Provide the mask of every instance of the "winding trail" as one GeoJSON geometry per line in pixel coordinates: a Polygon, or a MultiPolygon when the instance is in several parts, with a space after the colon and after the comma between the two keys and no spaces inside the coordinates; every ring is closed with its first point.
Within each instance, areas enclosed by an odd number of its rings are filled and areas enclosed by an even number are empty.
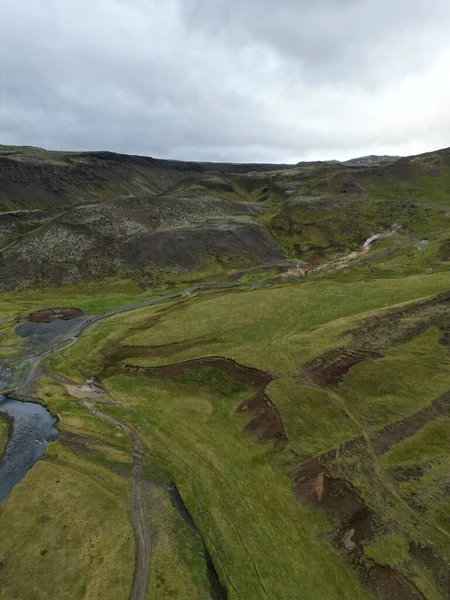
{"type": "Polygon", "coordinates": [[[132,429],[122,423],[98,410],[92,400],[84,400],[83,405],[95,416],[119,428],[129,436],[133,446],[133,461],[131,507],[132,520],[135,533],[135,566],[130,600],[145,600],[148,586],[152,551],[152,541],[145,513],[145,504],[142,474],[144,462],[144,454],[141,440],[132,429]]]}
{"type": "MultiPolygon", "coordinates": [[[[133,450],[132,488],[130,505],[131,517],[134,531],[135,545],[135,563],[131,593],[128,600],[146,600],[147,592],[150,571],[153,545],[153,541],[145,511],[145,500],[143,480],[143,467],[145,462],[143,445],[137,434],[128,426],[99,410],[92,399],[86,397],[82,401],[82,405],[94,416],[122,430],[129,438],[132,444],[133,450]]],[[[48,375],[55,381],[65,386],[74,386],[79,387],[77,383],[59,374],[45,370],[48,375]]],[[[107,394],[105,390],[94,387],[93,391],[101,391],[107,394]]]]}

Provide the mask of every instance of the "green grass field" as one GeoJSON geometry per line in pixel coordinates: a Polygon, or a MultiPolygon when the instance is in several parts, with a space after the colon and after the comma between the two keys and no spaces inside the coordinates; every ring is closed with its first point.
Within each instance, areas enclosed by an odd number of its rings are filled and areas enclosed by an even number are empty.
{"type": "Polygon", "coordinates": [[[8,422],[4,418],[2,414],[0,414],[0,462],[4,455],[8,441],[9,437],[9,426],[8,422]]]}
{"type": "MultiPolygon", "coordinates": [[[[370,443],[387,426],[396,424],[427,407],[450,388],[450,357],[437,324],[446,325],[446,308],[427,309],[412,316],[390,317],[413,301],[448,291],[448,275],[445,271],[399,278],[356,280],[351,272],[313,282],[243,292],[209,293],[119,315],[96,326],[69,349],[46,360],[49,368],[75,378],[92,372],[119,403],[102,407],[105,411],[134,428],[144,442],[149,461],[169,472],[202,534],[230,598],[385,598],[387,591],[364,581],[373,564],[389,566],[430,600],[444,600],[444,583],[436,575],[440,560],[448,560],[449,531],[444,482],[448,472],[445,420],[432,421],[415,444],[432,465],[419,481],[404,476],[401,481],[392,465],[401,464],[401,455],[395,456],[409,440],[408,436],[384,456],[373,457],[370,443]],[[123,371],[124,364],[140,367],[173,364],[206,356],[223,356],[270,373],[275,378],[265,390],[281,415],[289,444],[283,449],[257,441],[258,434],[243,431],[250,418],[234,411],[250,392],[216,380],[202,370],[175,379],[133,375],[123,371]],[[346,443],[350,445],[326,465],[331,476],[348,483],[374,515],[373,533],[361,543],[358,567],[347,553],[333,543],[333,531],[343,524],[335,510],[296,501],[290,472],[297,465],[346,443]],[[338,388],[313,386],[302,369],[334,347],[381,349],[384,358],[362,362],[351,369],[338,388]],[[431,546],[438,556],[430,568],[412,550],[431,546]],[[424,509],[410,500],[423,496],[424,509]],[[433,494],[423,490],[433,480],[433,494]],[[349,443],[357,438],[361,440],[355,447],[349,443]]],[[[406,445],[403,453],[418,461],[406,445]]]]}
{"type": "MultiPolygon", "coordinates": [[[[59,437],[0,506],[0,600],[129,600],[138,559],[135,543],[143,535],[151,552],[146,600],[395,600],[449,600],[450,583],[450,153],[446,150],[376,165],[353,166],[317,162],[246,173],[246,166],[190,164],[90,153],[48,152],[38,148],[0,147],[4,165],[13,175],[3,202],[4,218],[1,230],[4,292],[0,295],[0,362],[14,373],[26,368],[33,346],[14,332],[31,311],[74,306],[91,316],[184,290],[200,283],[236,285],[234,289],[199,291],[105,319],[82,333],[74,344],[41,360],[32,389],[19,390],[42,403],[58,418],[59,437]],[[306,276],[280,278],[282,257],[311,269],[306,276]],[[367,237],[385,232],[366,254],[358,253],[367,237]],[[96,376],[102,393],[82,386],[89,376],[96,376]],[[116,276],[99,280],[102,269],[116,276]]],[[[0,460],[8,442],[9,425],[0,417],[0,460]]]]}

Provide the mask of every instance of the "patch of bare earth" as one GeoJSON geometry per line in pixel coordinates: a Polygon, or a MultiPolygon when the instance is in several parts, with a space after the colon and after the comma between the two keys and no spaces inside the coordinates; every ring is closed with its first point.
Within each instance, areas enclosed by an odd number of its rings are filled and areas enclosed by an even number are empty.
{"type": "Polygon", "coordinates": [[[344,332],[344,336],[352,335],[352,339],[347,345],[332,349],[315,358],[303,367],[303,372],[312,383],[321,387],[325,387],[339,385],[350,370],[356,365],[367,360],[375,360],[383,357],[386,350],[413,339],[431,327],[436,327],[442,331],[441,344],[448,346],[450,337],[450,292],[444,292],[429,298],[391,309],[379,314],[360,321],[354,329],[344,332]]]}
{"type": "Polygon", "coordinates": [[[68,394],[78,399],[83,399],[92,396],[93,394],[97,394],[102,393],[101,389],[88,385],[65,384],[64,386],[68,394]]]}
{"type": "MultiPolygon", "coordinates": [[[[351,568],[356,570],[363,584],[380,600],[424,600],[423,596],[413,583],[402,574],[385,565],[379,565],[365,555],[364,544],[370,540],[375,528],[375,515],[367,506],[354,487],[348,482],[342,479],[331,477],[323,454],[322,458],[312,460],[291,472],[294,482],[294,491],[298,501],[312,507],[320,508],[326,512],[334,525],[330,540],[340,551],[351,568]]],[[[328,460],[334,455],[329,453],[328,460]]]]}
{"type": "Polygon", "coordinates": [[[399,442],[406,438],[414,435],[428,423],[440,416],[450,415],[450,391],[431,402],[430,406],[419,411],[410,416],[385,427],[372,437],[371,442],[372,447],[376,455],[380,455],[387,451],[399,442]]]}
{"type": "Polygon", "coordinates": [[[241,365],[230,359],[221,357],[208,357],[174,364],[155,367],[141,367],[130,365],[124,365],[123,371],[131,375],[140,375],[150,377],[175,378],[192,371],[196,371],[206,368],[216,368],[221,370],[233,381],[242,383],[255,390],[255,394],[236,409],[236,413],[250,413],[252,417],[245,426],[245,431],[257,433],[259,441],[272,441],[278,449],[287,445],[287,438],[282,420],[277,408],[265,393],[265,388],[273,379],[270,375],[259,370],[241,365]]]}
{"type": "MultiPolygon", "coordinates": [[[[380,599],[398,598],[402,600],[414,600],[424,598],[411,580],[386,565],[378,565],[364,554],[364,544],[369,541],[380,524],[375,513],[367,506],[354,487],[346,480],[333,477],[331,467],[338,456],[352,456],[368,444],[361,435],[331,450],[300,465],[291,472],[296,500],[304,504],[324,510],[333,524],[332,542],[342,553],[350,565],[356,569],[362,581],[380,599]]],[[[404,439],[415,434],[428,423],[440,416],[450,414],[450,391],[436,399],[427,407],[372,434],[370,441],[371,448],[376,456],[382,454],[404,439]]],[[[413,544],[410,548],[411,557],[427,569],[435,582],[444,590],[450,589],[450,580],[448,565],[432,546],[426,547],[413,544]]],[[[413,465],[391,470],[389,474],[397,480],[404,481],[422,477],[426,465],[413,465]]]]}
{"type": "Polygon", "coordinates": [[[279,275],[280,278],[285,279],[303,277],[313,272],[316,273],[331,269],[338,269],[346,266],[350,262],[367,254],[371,249],[371,245],[366,246],[361,246],[361,248],[333,261],[324,262],[314,267],[310,266],[292,268],[285,272],[279,275]]]}
{"type": "Polygon", "coordinates": [[[25,319],[30,322],[41,323],[48,323],[55,319],[70,320],[81,316],[84,314],[82,310],[77,308],[71,307],[63,307],[59,308],[53,308],[45,309],[33,312],[29,314],[25,319]]]}
{"type": "Polygon", "coordinates": [[[305,366],[304,372],[308,379],[320,387],[326,387],[339,384],[352,367],[367,360],[374,360],[382,357],[382,354],[373,351],[359,350],[351,351],[344,348],[338,348],[323,355],[312,361],[305,366]]]}
{"type": "Polygon", "coordinates": [[[95,437],[82,433],[78,433],[66,431],[61,431],[58,437],[58,442],[67,447],[75,453],[80,454],[93,453],[95,447],[102,447],[117,448],[119,447],[107,442],[105,442],[95,437]]]}
{"type": "Polygon", "coordinates": [[[110,358],[115,361],[120,361],[132,358],[141,357],[154,357],[169,356],[193,348],[211,344],[217,341],[213,338],[201,338],[192,340],[177,342],[161,345],[123,345],[118,348],[110,358]]]}

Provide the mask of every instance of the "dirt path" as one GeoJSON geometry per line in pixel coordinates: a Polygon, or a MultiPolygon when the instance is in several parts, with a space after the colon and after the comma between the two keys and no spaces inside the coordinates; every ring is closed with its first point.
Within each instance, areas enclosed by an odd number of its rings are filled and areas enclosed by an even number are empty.
{"type": "Polygon", "coordinates": [[[122,423],[99,411],[91,400],[84,400],[83,404],[94,416],[119,428],[127,434],[132,442],[133,450],[132,492],[130,505],[135,536],[135,566],[130,600],[145,600],[148,586],[152,549],[152,541],[144,508],[145,504],[142,475],[144,460],[143,447],[141,441],[134,431],[122,423]]]}
{"type": "MultiPolygon", "coordinates": [[[[142,441],[132,429],[108,415],[99,411],[94,402],[86,397],[91,393],[95,393],[95,389],[86,391],[84,386],[80,386],[75,382],[58,374],[45,370],[46,374],[59,383],[63,385],[68,389],[73,388],[80,391],[81,395],[72,394],[82,399],[82,403],[92,415],[119,428],[128,435],[132,443],[133,451],[132,487],[130,506],[131,515],[135,538],[135,563],[131,593],[129,600],[146,600],[150,570],[153,541],[145,511],[145,503],[143,477],[144,455],[142,441]]],[[[40,361],[39,357],[33,362],[24,382],[21,387],[25,387],[33,382],[40,361]]]]}

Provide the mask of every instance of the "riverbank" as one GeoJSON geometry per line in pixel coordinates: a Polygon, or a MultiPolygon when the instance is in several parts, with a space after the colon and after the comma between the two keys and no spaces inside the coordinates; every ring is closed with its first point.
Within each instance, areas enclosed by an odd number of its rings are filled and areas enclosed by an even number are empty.
{"type": "Polygon", "coordinates": [[[7,447],[9,441],[10,435],[10,424],[6,416],[0,413],[0,463],[1,463],[7,447]]]}
{"type": "Polygon", "coordinates": [[[26,403],[0,396],[0,409],[3,420],[7,420],[8,431],[6,452],[0,465],[0,503],[4,500],[15,486],[20,482],[29,471],[44,454],[47,444],[56,439],[58,432],[54,427],[55,421],[47,410],[40,404],[28,402],[26,403]]]}

